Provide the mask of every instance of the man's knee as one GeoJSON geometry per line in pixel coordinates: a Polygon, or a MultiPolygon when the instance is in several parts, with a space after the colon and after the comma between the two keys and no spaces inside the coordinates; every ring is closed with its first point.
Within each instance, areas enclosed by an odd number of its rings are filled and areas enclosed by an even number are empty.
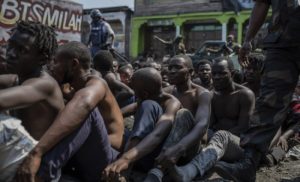
{"type": "Polygon", "coordinates": [[[224,130],[220,130],[214,133],[214,135],[218,137],[227,138],[229,137],[230,133],[229,131],[224,130]]]}
{"type": "Polygon", "coordinates": [[[211,144],[223,144],[228,143],[229,139],[230,139],[230,135],[233,135],[228,131],[224,130],[220,130],[216,132],[215,132],[210,141],[208,142],[211,144]]]}
{"type": "Polygon", "coordinates": [[[184,126],[184,127],[188,126],[190,128],[194,126],[195,125],[195,121],[193,116],[191,112],[188,110],[183,108],[183,109],[178,110],[176,114],[175,121],[174,119],[175,125],[180,126],[184,126]]]}
{"type": "Polygon", "coordinates": [[[140,107],[145,108],[155,108],[160,107],[158,108],[162,107],[156,102],[152,100],[144,100],[140,105],[140,107]]]}
{"type": "Polygon", "coordinates": [[[142,102],[139,107],[137,113],[145,113],[143,114],[147,113],[153,115],[151,116],[159,117],[163,112],[163,110],[161,106],[156,102],[152,100],[146,100],[142,102]]]}

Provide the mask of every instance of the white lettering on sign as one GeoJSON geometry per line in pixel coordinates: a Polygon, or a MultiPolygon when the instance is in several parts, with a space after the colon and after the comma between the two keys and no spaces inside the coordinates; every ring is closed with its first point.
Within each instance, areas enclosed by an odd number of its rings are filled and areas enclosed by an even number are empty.
{"type": "MultiPolygon", "coordinates": [[[[55,27],[60,38],[65,39],[64,41],[68,41],[71,37],[71,40],[75,40],[80,41],[80,37],[82,17],[82,5],[75,3],[67,1],[41,0],[0,0],[0,28],[7,29],[7,31],[13,27],[14,27],[17,21],[22,20],[38,21],[44,24],[55,27]],[[72,39],[72,36],[77,38],[72,39]],[[63,35],[67,34],[64,38],[63,35]],[[66,40],[65,37],[69,37],[66,40]]],[[[0,35],[0,41],[7,40],[7,37],[3,37],[3,35],[0,35]]]]}

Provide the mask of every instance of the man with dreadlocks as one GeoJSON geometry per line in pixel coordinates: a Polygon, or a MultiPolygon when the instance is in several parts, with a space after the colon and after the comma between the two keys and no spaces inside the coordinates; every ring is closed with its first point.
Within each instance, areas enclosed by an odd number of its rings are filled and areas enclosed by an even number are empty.
{"type": "Polygon", "coordinates": [[[7,83],[0,83],[0,85],[6,85],[5,89],[0,89],[0,112],[8,110],[16,117],[20,120],[4,115],[0,115],[0,181],[11,181],[19,165],[23,160],[26,155],[31,155],[29,152],[50,126],[58,114],[64,107],[63,97],[59,86],[55,80],[46,72],[42,68],[46,63],[50,61],[57,47],[56,35],[53,28],[38,23],[21,21],[17,25],[12,31],[12,34],[8,42],[6,57],[7,67],[8,72],[18,76],[13,79],[3,79],[8,75],[0,75],[0,80],[7,83]],[[22,119],[22,126],[20,121],[22,119]]]}

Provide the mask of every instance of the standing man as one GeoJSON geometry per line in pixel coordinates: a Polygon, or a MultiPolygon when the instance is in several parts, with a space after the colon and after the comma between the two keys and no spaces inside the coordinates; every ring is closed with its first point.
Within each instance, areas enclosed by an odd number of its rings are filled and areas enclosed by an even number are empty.
{"type": "Polygon", "coordinates": [[[243,160],[237,163],[231,164],[222,162],[217,165],[218,173],[225,178],[233,179],[235,181],[255,181],[255,175],[257,166],[262,154],[268,151],[269,144],[284,120],[286,116],[291,99],[297,82],[300,69],[300,37],[299,33],[300,29],[300,5],[299,1],[289,0],[284,1],[280,0],[256,0],[250,19],[249,28],[242,48],[239,57],[240,62],[243,67],[247,67],[249,63],[248,59],[248,55],[251,49],[251,42],[266,18],[270,6],[272,6],[272,25],[267,36],[264,41],[264,46],[267,50],[265,63],[263,73],[261,80],[261,91],[256,103],[256,108],[250,122],[250,127],[241,139],[240,145],[244,147],[245,151],[245,155],[243,160]]]}
{"type": "Polygon", "coordinates": [[[105,49],[106,46],[111,45],[112,45],[115,37],[114,33],[111,27],[104,19],[102,13],[97,9],[93,9],[90,15],[92,19],[91,26],[91,31],[88,43],[89,46],[91,43],[91,48],[92,58],[99,50],[104,49],[105,49]],[[111,37],[111,41],[110,39],[111,37]]]}
{"type": "Polygon", "coordinates": [[[186,51],[185,46],[183,42],[183,38],[182,35],[179,35],[175,37],[174,40],[171,40],[167,41],[162,39],[157,36],[154,36],[154,38],[158,40],[164,44],[165,44],[167,52],[170,56],[171,57],[172,57],[179,54],[186,54],[186,51]]]}

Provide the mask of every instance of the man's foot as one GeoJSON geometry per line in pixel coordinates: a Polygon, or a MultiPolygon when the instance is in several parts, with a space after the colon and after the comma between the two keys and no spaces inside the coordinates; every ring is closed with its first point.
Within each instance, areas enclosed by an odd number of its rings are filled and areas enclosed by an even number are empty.
{"type": "Polygon", "coordinates": [[[197,176],[198,172],[197,168],[193,165],[192,164],[188,164],[182,167],[179,167],[175,165],[169,169],[169,173],[173,180],[175,180],[177,182],[189,182],[191,181],[197,176]]]}
{"type": "Polygon", "coordinates": [[[217,162],[214,168],[217,174],[226,179],[232,180],[236,182],[255,182],[256,176],[256,168],[254,164],[248,159],[244,159],[243,161],[235,163],[228,163],[221,161],[217,162]]]}

